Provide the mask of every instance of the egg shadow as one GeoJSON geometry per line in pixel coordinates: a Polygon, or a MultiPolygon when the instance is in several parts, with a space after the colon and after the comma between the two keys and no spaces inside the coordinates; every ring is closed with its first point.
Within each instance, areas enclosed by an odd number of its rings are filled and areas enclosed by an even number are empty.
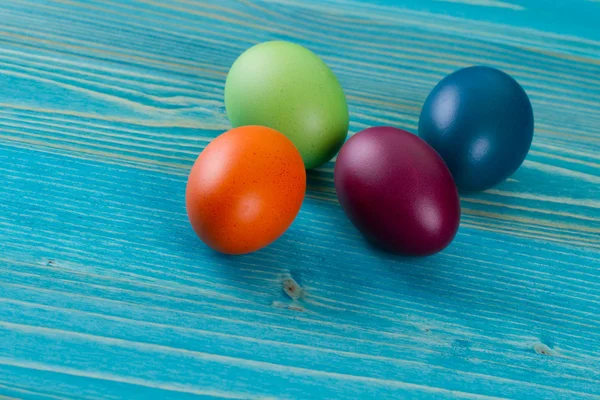
{"type": "Polygon", "coordinates": [[[343,215],[343,221],[339,221],[342,230],[355,232],[357,239],[356,245],[359,251],[364,252],[375,257],[380,261],[386,264],[387,268],[400,278],[408,283],[418,285],[426,278],[436,284],[440,281],[439,268],[443,268],[443,252],[426,256],[411,256],[398,254],[383,248],[371,239],[362,234],[350,221],[339,204],[335,188],[333,171],[335,166],[335,162],[330,162],[321,168],[307,171],[307,196],[333,203],[339,208],[339,212],[343,215]],[[425,271],[424,265],[428,267],[425,271]]]}
{"type": "Polygon", "coordinates": [[[247,287],[257,292],[262,292],[266,297],[266,303],[270,304],[274,301],[289,301],[283,290],[283,281],[291,276],[301,287],[304,274],[313,267],[314,262],[325,261],[324,257],[311,256],[307,255],[302,245],[296,238],[301,235],[296,226],[292,225],[284,234],[271,244],[257,251],[241,255],[229,255],[211,251],[210,256],[214,262],[219,264],[220,270],[219,277],[230,280],[240,287],[247,287]]]}
{"type": "MultiPolygon", "coordinates": [[[[350,299],[362,298],[362,293],[372,290],[380,290],[392,296],[418,296],[425,299],[438,285],[437,256],[421,257],[402,256],[386,251],[365,238],[348,219],[337,200],[333,177],[333,163],[328,163],[325,167],[307,172],[307,192],[299,217],[279,239],[265,248],[253,253],[244,255],[225,255],[212,250],[200,241],[190,227],[186,232],[179,232],[179,242],[191,263],[181,267],[196,272],[201,265],[210,265],[208,279],[212,275],[215,283],[224,284],[230,288],[223,288],[225,295],[231,295],[267,306],[290,302],[283,289],[283,279],[291,276],[301,286],[315,284],[324,288],[329,287],[350,299]],[[369,277],[378,272],[377,283],[369,284],[369,277]],[[313,224],[324,222],[316,236],[313,224]],[[343,254],[346,250],[354,255],[343,254]]],[[[345,311],[335,311],[308,305],[328,315],[344,315],[345,311]]]]}
{"type": "MultiPolygon", "coordinates": [[[[377,263],[390,273],[386,275],[393,280],[398,279],[400,283],[408,285],[419,291],[435,292],[435,288],[443,284],[442,274],[445,262],[444,253],[446,249],[437,254],[425,256],[412,256],[398,254],[383,248],[371,239],[362,234],[349,220],[337,200],[333,178],[329,172],[317,170],[309,172],[308,177],[309,186],[308,194],[320,200],[326,200],[333,203],[342,217],[338,222],[338,228],[346,232],[354,232],[355,241],[351,245],[359,252],[374,257],[377,263]]],[[[321,203],[320,207],[332,207],[325,205],[321,203]]],[[[332,169],[334,163],[330,163],[332,169]]]]}
{"type": "Polygon", "coordinates": [[[229,286],[226,295],[239,296],[247,300],[260,301],[260,296],[251,295],[251,292],[260,293],[265,286],[269,286],[277,274],[277,269],[274,264],[264,260],[263,253],[268,251],[268,248],[255,253],[244,255],[232,255],[224,254],[214,250],[204,243],[196,234],[187,220],[185,228],[173,228],[167,229],[166,234],[176,238],[172,243],[176,244],[175,252],[182,258],[178,265],[183,277],[187,275],[191,277],[199,275],[204,279],[212,280],[217,284],[229,286]]]}
{"type": "Polygon", "coordinates": [[[441,281],[441,269],[443,265],[441,261],[443,256],[440,253],[426,256],[418,256],[398,254],[383,248],[367,238],[363,238],[364,245],[368,252],[384,262],[389,270],[395,275],[409,285],[422,288],[426,288],[430,285],[438,285],[441,281]],[[423,284],[427,281],[427,285],[423,284]]]}
{"type": "Polygon", "coordinates": [[[319,169],[309,170],[307,172],[307,195],[317,198],[326,198],[326,199],[337,203],[337,198],[335,189],[333,172],[334,164],[330,162],[319,169]]]}

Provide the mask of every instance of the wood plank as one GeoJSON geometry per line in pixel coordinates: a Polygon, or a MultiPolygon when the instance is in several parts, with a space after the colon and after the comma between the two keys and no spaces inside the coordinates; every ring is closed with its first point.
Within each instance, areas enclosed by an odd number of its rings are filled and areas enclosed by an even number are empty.
{"type": "Polygon", "coordinates": [[[600,3],[584,1],[405,1],[288,0],[282,1],[108,0],[10,0],[0,4],[0,178],[0,396],[31,399],[196,398],[600,398],[600,127],[600,32],[594,27],[600,13],[600,3]],[[212,253],[196,239],[187,221],[183,194],[188,171],[203,146],[229,127],[223,104],[223,86],[229,65],[250,44],[274,38],[292,40],[315,50],[335,70],[349,98],[352,134],[370,125],[389,124],[415,131],[421,105],[433,85],[446,74],[463,66],[488,63],[514,75],[531,96],[536,118],[535,142],[525,164],[510,180],[487,192],[462,196],[463,216],[457,240],[444,253],[424,259],[393,257],[368,246],[340,210],[333,187],[333,162],[309,173],[309,191],[299,216],[288,232],[273,245],[255,254],[231,258],[212,253]],[[295,302],[286,295],[282,285],[291,276],[300,284],[307,296],[295,302]]]}

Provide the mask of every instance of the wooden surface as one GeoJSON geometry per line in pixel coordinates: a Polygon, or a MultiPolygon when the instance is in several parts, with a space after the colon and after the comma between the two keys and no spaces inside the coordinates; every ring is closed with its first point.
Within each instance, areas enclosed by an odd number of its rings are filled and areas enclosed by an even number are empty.
{"type": "Polygon", "coordinates": [[[212,1],[182,0],[3,0],[0,9],[0,397],[25,399],[324,398],[454,398],[599,399],[600,393],[600,3],[593,0],[374,0],[234,0],[212,1]],[[511,179],[491,191],[462,197],[463,219],[456,241],[444,253],[426,259],[405,259],[384,254],[366,245],[337,205],[332,183],[332,162],[309,176],[309,192],[296,222],[278,242],[263,251],[243,257],[224,257],[207,250],[192,233],[185,215],[184,198],[185,178],[195,158],[210,139],[228,129],[223,103],[223,87],[228,67],[249,45],[269,39],[287,39],[310,47],[332,67],[345,88],[350,105],[352,133],[372,125],[388,124],[415,131],[421,104],[434,84],[450,71],[473,64],[493,65],[513,75],[529,92],[537,119],[534,143],[525,164],[511,179]],[[282,286],[290,276],[304,289],[303,299],[291,300],[282,286]]]}

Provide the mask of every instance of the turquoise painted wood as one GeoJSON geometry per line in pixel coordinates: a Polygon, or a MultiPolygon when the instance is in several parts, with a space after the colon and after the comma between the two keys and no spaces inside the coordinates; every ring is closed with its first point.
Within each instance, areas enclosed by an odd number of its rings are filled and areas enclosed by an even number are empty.
{"type": "Polygon", "coordinates": [[[209,1],[187,0],[3,0],[0,7],[0,398],[47,399],[337,398],[600,399],[600,2],[579,0],[235,0],[209,1]],[[337,74],[349,98],[352,133],[372,125],[388,124],[415,131],[421,104],[434,84],[450,71],[473,64],[493,65],[515,76],[530,94],[536,118],[535,142],[525,164],[510,180],[487,192],[462,196],[463,218],[456,241],[442,254],[422,259],[395,258],[368,247],[347,220],[335,199],[331,163],[309,174],[309,192],[296,222],[278,242],[256,254],[230,258],[211,252],[197,240],[187,222],[184,204],[185,178],[196,156],[211,139],[229,128],[223,106],[223,86],[229,65],[251,44],[270,39],[289,39],[317,51],[337,74]],[[290,276],[303,288],[304,297],[294,302],[284,291],[290,276]]]}

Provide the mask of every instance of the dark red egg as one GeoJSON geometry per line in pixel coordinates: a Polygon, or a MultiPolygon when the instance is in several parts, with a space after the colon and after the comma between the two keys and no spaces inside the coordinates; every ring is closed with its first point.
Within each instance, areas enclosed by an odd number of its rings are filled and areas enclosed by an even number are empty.
{"type": "Polygon", "coordinates": [[[445,249],[454,238],[458,229],[461,214],[459,195],[451,174],[441,157],[424,141],[417,136],[403,130],[391,127],[372,127],[356,134],[345,143],[337,158],[334,173],[335,187],[340,204],[351,221],[367,239],[389,251],[406,255],[430,255],[445,249]]]}

